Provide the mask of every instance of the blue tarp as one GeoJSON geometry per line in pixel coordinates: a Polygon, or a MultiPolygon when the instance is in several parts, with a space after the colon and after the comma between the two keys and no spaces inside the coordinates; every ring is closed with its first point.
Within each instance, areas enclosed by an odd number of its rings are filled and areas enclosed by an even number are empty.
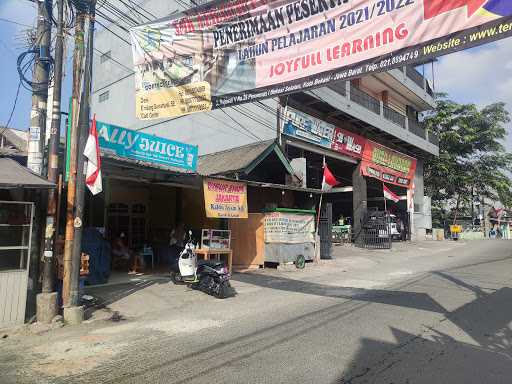
{"type": "Polygon", "coordinates": [[[107,283],[111,270],[111,247],[109,242],[105,240],[100,232],[94,227],[84,228],[82,240],[82,251],[90,256],[89,263],[89,274],[86,278],[86,284],[91,285],[107,283]]]}

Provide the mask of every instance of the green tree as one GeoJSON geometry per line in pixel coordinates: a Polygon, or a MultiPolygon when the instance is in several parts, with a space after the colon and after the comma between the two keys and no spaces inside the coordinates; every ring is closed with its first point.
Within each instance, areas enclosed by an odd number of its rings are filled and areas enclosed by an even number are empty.
{"type": "Polygon", "coordinates": [[[503,144],[507,136],[506,124],[511,121],[504,103],[495,103],[480,109],[475,104],[459,104],[449,100],[445,94],[439,94],[437,98],[437,108],[424,118],[427,129],[439,135],[439,157],[429,159],[425,165],[425,183],[426,193],[432,197],[433,215],[435,219],[447,219],[450,215],[452,220],[458,215],[469,211],[474,195],[500,201],[507,207],[512,207],[512,181],[508,175],[512,172],[512,154],[508,153],[503,144]]]}

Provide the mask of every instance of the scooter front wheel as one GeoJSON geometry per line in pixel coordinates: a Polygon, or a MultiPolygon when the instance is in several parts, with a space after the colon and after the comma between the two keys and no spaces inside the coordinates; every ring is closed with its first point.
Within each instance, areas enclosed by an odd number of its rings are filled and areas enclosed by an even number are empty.
{"type": "Polygon", "coordinates": [[[172,280],[173,284],[178,285],[183,284],[183,280],[181,275],[175,272],[171,272],[170,274],[171,282],[172,280]]]}

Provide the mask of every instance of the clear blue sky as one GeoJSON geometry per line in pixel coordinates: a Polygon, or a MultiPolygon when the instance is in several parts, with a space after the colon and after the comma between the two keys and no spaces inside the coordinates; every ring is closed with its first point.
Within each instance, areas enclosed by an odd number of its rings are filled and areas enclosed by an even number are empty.
{"type": "MultiPolygon", "coordinates": [[[[449,55],[440,59],[435,68],[435,75],[436,91],[447,92],[453,100],[463,103],[475,103],[481,106],[496,101],[502,101],[506,103],[508,108],[512,113],[512,37],[486,46],[449,55]]],[[[0,101],[0,125],[4,125],[7,121],[12,107],[18,83],[18,76],[16,68],[16,60],[23,47],[23,40],[15,40],[23,35],[23,31],[28,28],[2,20],[6,19],[31,26],[35,24],[36,11],[33,2],[26,0],[0,0],[0,84],[0,101]]],[[[10,126],[14,128],[27,129],[29,123],[30,107],[30,93],[22,88],[19,97],[16,109],[10,126]]],[[[68,99],[70,92],[69,75],[63,89],[63,102],[68,99]]],[[[508,147],[512,152],[512,134],[508,140],[508,147]]],[[[70,70],[69,58],[65,69],[70,70]]],[[[512,131],[512,125],[509,125],[509,131],[512,131]]],[[[432,75],[427,71],[429,77],[432,75]]]]}

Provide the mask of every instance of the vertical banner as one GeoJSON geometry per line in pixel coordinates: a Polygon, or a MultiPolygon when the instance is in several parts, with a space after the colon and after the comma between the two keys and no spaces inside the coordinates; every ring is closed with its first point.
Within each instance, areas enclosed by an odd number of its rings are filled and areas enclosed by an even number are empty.
{"type": "Polygon", "coordinates": [[[248,219],[247,191],[247,184],[240,182],[233,182],[229,181],[205,178],[203,181],[203,186],[205,205],[206,217],[211,218],[237,218],[248,219]]]}
{"type": "Polygon", "coordinates": [[[480,45],[512,35],[512,2],[507,0],[262,0],[217,0],[155,22],[130,29],[134,62],[136,95],[136,116],[141,119],[172,117],[239,104],[322,86],[330,82],[345,80],[414,63],[423,62],[442,55],[480,45]]]}

